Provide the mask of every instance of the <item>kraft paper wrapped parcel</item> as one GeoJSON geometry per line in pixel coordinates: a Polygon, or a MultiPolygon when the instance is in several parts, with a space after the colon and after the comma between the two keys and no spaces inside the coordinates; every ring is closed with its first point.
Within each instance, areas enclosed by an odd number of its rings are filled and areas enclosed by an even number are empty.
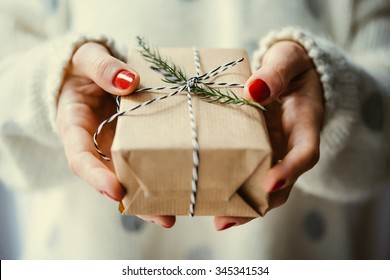
{"type": "MultiPolygon", "coordinates": [[[[128,191],[120,206],[121,212],[126,215],[146,214],[169,215],[189,215],[193,163],[192,156],[193,149],[186,92],[154,103],[118,118],[115,138],[111,149],[111,153],[117,175],[120,181],[128,191]]],[[[207,102],[193,94],[193,106],[197,129],[200,150],[199,155],[200,160],[198,172],[199,178],[194,215],[221,216],[237,216],[256,217],[264,215],[272,206],[269,195],[261,191],[262,178],[271,165],[271,148],[262,111],[251,106],[225,105],[207,102]]],[[[251,73],[246,51],[236,49],[199,49],[202,74],[230,61],[245,57],[244,61],[211,79],[211,81],[245,84],[251,73]]],[[[144,59],[138,49],[129,52],[128,64],[140,74],[141,80],[140,87],[155,87],[173,85],[162,82],[162,75],[151,69],[151,64],[144,59]]],[[[169,58],[184,70],[188,78],[196,75],[193,49],[159,49],[160,56],[169,58]]],[[[121,99],[120,110],[124,110],[146,101],[171,92],[172,90],[136,93],[121,99]]],[[[243,88],[229,88],[238,96],[242,95],[243,88]]]]}

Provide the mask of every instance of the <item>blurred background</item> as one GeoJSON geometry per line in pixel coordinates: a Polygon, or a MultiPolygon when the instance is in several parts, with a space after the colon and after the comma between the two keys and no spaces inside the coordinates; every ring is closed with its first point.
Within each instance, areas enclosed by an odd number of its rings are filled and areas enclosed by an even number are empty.
{"type": "Polygon", "coordinates": [[[15,213],[14,197],[10,191],[4,188],[0,181],[0,259],[17,259],[19,255],[19,243],[18,236],[17,221],[15,213]]]}

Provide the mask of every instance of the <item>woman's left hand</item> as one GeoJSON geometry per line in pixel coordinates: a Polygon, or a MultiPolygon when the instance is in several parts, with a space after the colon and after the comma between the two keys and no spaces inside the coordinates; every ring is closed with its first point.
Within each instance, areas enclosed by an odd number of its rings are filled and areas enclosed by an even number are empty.
{"type": "MultiPolygon", "coordinates": [[[[283,204],[287,199],[290,191],[296,180],[305,172],[313,167],[319,159],[320,132],[322,128],[324,116],[324,106],[322,86],[314,66],[305,49],[296,43],[289,41],[282,41],[273,45],[267,52],[263,58],[261,67],[247,81],[244,91],[244,98],[255,101],[266,107],[265,117],[273,151],[273,166],[266,174],[262,183],[259,187],[268,193],[279,193],[279,205],[283,204]]],[[[215,225],[217,230],[223,230],[235,226],[243,224],[253,219],[242,217],[215,217],[215,225]]]]}

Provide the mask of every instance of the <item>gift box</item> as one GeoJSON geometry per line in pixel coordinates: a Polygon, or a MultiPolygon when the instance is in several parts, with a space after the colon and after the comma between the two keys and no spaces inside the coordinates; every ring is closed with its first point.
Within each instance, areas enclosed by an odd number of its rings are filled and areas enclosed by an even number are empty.
{"type": "MultiPolygon", "coordinates": [[[[112,157],[116,173],[123,186],[127,189],[127,193],[120,205],[121,212],[126,215],[141,214],[172,215],[188,215],[191,202],[193,169],[193,146],[186,91],[177,95],[151,104],[118,118],[116,132],[111,150],[112,157]]],[[[198,182],[194,210],[194,215],[211,216],[236,216],[255,217],[263,215],[271,208],[269,195],[262,191],[261,185],[264,174],[271,166],[271,148],[262,111],[251,106],[210,103],[193,94],[193,109],[199,144],[198,182]]],[[[251,73],[246,52],[238,49],[199,49],[200,65],[203,73],[225,63],[241,57],[245,58],[243,62],[210,79],[216,82],[231,82],[245,84],[251,73]]],[[[138,50],[129,51],[128,64],[139,73],[141,78],[140,87],[158,87],[167,85],[162,79],[161,73],[154,71],[138,50]]],[[[193,49],[170,49],[160,48],[159,53],[184,69],[187,77],[196,76],[193,49]]],[[[173,90],[139,92],[121,98],[120,110],[125,110],[152,99],[172,92],[173,90]]],[[[243,88],[228,88],[238,96],[242,96],[243,88]]]]}

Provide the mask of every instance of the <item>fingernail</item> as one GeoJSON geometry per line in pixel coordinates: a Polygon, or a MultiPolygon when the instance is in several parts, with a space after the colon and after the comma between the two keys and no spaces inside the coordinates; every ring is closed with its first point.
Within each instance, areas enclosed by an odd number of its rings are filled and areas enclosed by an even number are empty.
{"type": "Polygon", "coordinates": [[[282,187],[286,182],[287,181],[283,179],[281,180],[280,180],[272,187],[270,191],[271,193],[276,191],[282,187]]]}
{"type": "Polygon", "coordinates": [[[104,191],[99,191],[101,194],[115,201],[117,200],[115,199],[109,195],[109,194],[104,191]]]}
{"type": "Polygon", "coordinates": [[[220,227],[219,231],[222,231],[232,227],[236,225],[236,223],[232,222],[234,223],[229,223],[225,225],[221,228],[220,227]]]}
{"type": "Polygon", "coordinates": [[[146,221],[157,225],[165,228],[171,228],[161,223],[156,222],[152,220],[148,220],[146,221]]]}
{"type": "Polygon", "coordinates": [[[270,95],[270,90],[268,86],[264,81],[260,79],[256,79],[249,84],[248,89],[251,96],[253,100],[259,103],[260,103],[266,100],[270,95]]]}
{"type": "Polygon", "coordinates": [[[153,221],[148,221],[155,224],[164,228],[171,228],[167,226],[161,223],[160,223],[153,221]]]}
{"type": "Polygon", "coordinates": [[[120,190],[121,190],[121,194],[123,198],[127,193],[127,190],[126,189],[122,187],[120,190]]]}
{"type": "Polygon", "coordinates": [[[158,224],[161,226],[165,228],[170,228],[170,227],[163,224],[158,224]]]}
{"type": "Polygon", "coordinates": [[[120,89],[124,90],[129,88],[133,82],[135,78],[135,75],[129,71],[125,70],[120,70],[122,71],[118,72],[116,76],[114,77],[113,82],[114,86],[120,89]]]}

